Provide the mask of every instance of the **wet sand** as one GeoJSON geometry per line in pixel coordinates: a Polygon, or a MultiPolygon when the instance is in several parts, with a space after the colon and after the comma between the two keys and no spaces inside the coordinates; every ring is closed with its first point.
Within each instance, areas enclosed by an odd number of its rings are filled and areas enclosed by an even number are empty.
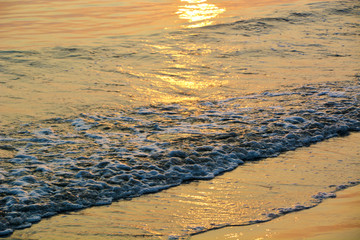
{"type": "Polygon", "coordinates": [[[244,240],[251,239],[270,239],[293,240],[298,239],[325,240],[336,240],[340,239],[355,240],[360,238],[360,187],[359,185],[337,193],[337,197],[333,199],[328,199],[316,207],[304,211],[292,213],[269,222],[260,224],[240,227],[229,227],[204,233],[192,237],[191,240],[232,239],[240,239],[244,240]]]}

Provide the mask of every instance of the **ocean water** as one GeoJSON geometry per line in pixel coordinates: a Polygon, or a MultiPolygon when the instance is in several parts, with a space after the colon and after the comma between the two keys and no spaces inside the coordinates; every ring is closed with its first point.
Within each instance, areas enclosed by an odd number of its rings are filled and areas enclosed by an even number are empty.
{"type": "MultiPolygon", "coordinates": [[[[128,199],[155,192],[195,180],[207,180],[253,161],[277,156],[285,152],[360,130],[359,99],[359,1],[255,1],[251,4],[246,1],[208,1],[204,0],[162,1],[79,1],[0,2],[0,39],[0,184],[0,235],[7,235],[62,212],[109,204],[117,200],[128,199]]],[[[330,184],[339,186],[358,184],[358,178],[350,175],[330,184]]],[[[332,197],[332,193],[323,193],[314,198],[332,197]]]]}

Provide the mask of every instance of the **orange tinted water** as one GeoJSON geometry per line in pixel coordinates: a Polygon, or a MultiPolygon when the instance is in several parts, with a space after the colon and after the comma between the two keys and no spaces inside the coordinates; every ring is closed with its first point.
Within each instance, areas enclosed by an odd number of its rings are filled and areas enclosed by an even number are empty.
{"type": "Polygon", "coordinates": [[[351,23],[358,21],[351,15],[328,15],[318,18],[310,12],[318,7],[306,3],[319,1],[268,1],[264,0],[252,1],[189,0],[105,1],[0,1],[0,66],[0,121],[7,123],[17,120],[34,119],[72,115],[104,108],[118,109],[124,107],[144,106],[150,103],[157,104],[204,100],[217,100],[276,88],[283,84],[299,84],[324,81],[350,80],[356,74],[358,53],[351,23]],[[305,17],[290,15],[295,11],[310,13],[311,25],[305,17]],[[294,19],[297,24],[280,20],[289,16],[294,19]]]}
{"type": "Polygon", "coordinates": [[[147,0],[121,1],[109,0],[100,1],[98,0],[87,1],[83,0],[62,0],[46,1],[42,0],[30,1],[7,1],[1,0],[0,5],[0,49],[10,49],[42,47],[63,45],[93,44],[93,42],[102,40],[106,37],[111,36],[148,33],[167,28],[176,28],[187,22],[189,19],[179,18],[181,9],[194,10],[194,6],[201,6],[200,11],[213,11],[222,10],[212,17],[217,19],[212,23],[221,22],[221,19],[234,16],[241,11],[249,11],[245,9],[267,5],[295,2],[295,0],[263,0],[251,1],[241,0],[237,1],[233,0],[223,1],[217,0],[201,1],[169,0],[155,1],[147,0]],[[207,6],[207,10],[203,8],[207,6]]]}
{"type": "MultiPolygon", "coordinates": [[[[314,94],[319,90],[319,99],[313,98],[320,108],[325,101],[332,101],[342,93],[321,93],[328,90],[314,83],[329,81],[334,83],[334,91],[343,91],[344,87],[338,81],[352,80],[358,71],[359,52],[357,47],[358,37],[356,30],[359,20],[356,15],[355,3],[349,1],[306,4],[314,1],[274,1],[259,1],[248,3],[240,1],[191,0],[183,1],[149,1],[113,1],[55,1],[13,2],[2,5],[0,65],[0,125],[6,125],[1,131],[4,142],[11,141],[17,146],[13,149],[7,145],[0,153],[10,161],[16,153],[23,154],[25,150],[17,147],[18,139],[7,139],[7,132],[11,136],[24,133],[38,135],[37,127],[42,128],[47,121],[39,120],[52,117],[68,123],[80,121],[86,116],[99,115],[115,116],[122,115],[128,116],[130,111],[119,111],[122,107],[137,111],[139,106],[179,103],[178,108],[192,106],[191,111],[200,112],[207,104],[210,109],[216,109],[214,103],[230,114],[240,108],[246,111],[250,107],[264,107],[302,109],[302,102],[292,101],[291,96],[268,101],[261,92],[267,90],[289,92],[298,85],[313,83],[314,94]],[[250,94],[254,97],[253,101],[240,101],[236,103],[227,103],[227,99],[240,99],[250,94]],[[7,126],[15,126],[15,120],[26,123],[19,132],[7,126]],[[29,125],[28,115],[35,127],[25,131],[29,125]],[[206,105],[198,104],[193,101],[199,101],[206,105]],[[289,100],[289,106],[282,103],[289,100]]],[[[151,134],[146,141],[162,142],[175,133],[155,135],[151,134]]],[[[87,146],[90,156],[99,147],[108,159],[108,146],[97,143],[94,148],[87,146]]],[[[39,157],[56,156],[67,147],[54,148],[54,155],[48,155],[48,150],[41,147],[39,157]]],[[[99,124],[99,135],[109,136],[107,131],[112,127],[99,124]]],[[[187,138],[190,125],[185,125],[182,133],[176,130],[175,135],[187,138]]],[[[201,133],[218,132],[218,126],[215,130],[206,124],[201,127],[201,133]]],[[[38,147],[24,142],[26,150],[31,155],[38,147]]],[[[116,140],[116,144],[127,144],[132,135],[116,140]]],[[[74,131],[65,126],[59,126],[59,130],[65,134],[74,131]]],[[[130,147],[140,148],[144,144],[138,141],[130,142],[130,147]]],[[[240,132],[244,125],[234,125],[235,130],[240,132]]],[[[184,123],[181,118],[173,123],[180,126],[184,123]]],[[[142,223],[144,214],[141,210],[138,221],[142,223]]],[[[268,189],[262,177],[260,187],[268,189]]],[[[94,225],[99,224],[99,217],[94,217],[94,225]]],[[[174,122],[165,120],[165,127],[174,122]]],[[[234,188],[226,183],[217,185],[234,188]]],[[[83,150],[81,141],[76,147],[83,150]]],[[[258,131],[259,125],[249,130],[258,131]]],[[[343,170],[345,179],[350,174],[343,170]]],[[[196,213],[187,219],[197,218],[196,213]]],[[[201,139],[194,144],[204,144],[201,139]]],[[[260,174],[254,174],[255,179],[259,179],[260,174]]],[[[249,116],[259,118],[248,111],[249,116]]],[[[222,124],[221,131],[227,130],[222,124]]],[[[143,133],[142,129],[139,134],[142,139],[143,133]]],[[[286,173],[278,176],[283,179],[286,173]]],[[[98,237],[94,231],[91,236],[98,237]]],[[[355,111],[353,107],[347,111],[355,111]]],[[[333,176],[332,180],[340,180],[333,176]]],[[[81,150],[79,154],[86,154],[81,150]]]]}

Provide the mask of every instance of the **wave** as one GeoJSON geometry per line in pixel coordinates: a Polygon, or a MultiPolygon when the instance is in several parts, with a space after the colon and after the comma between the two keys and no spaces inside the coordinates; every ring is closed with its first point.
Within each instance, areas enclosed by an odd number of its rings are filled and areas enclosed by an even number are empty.
{"type": "Polygon", "coordinates": [[[201,101],[189,107],[177,104],[167,105],[146,106],[123,112],[105,112],[94,114],[81,114],[75,118],[57,118],[10,127],[2,130],[0,137],[1,150],[3,157],[0,167],[1,221],[0,228],[2,235],[9,234],[14,230],[28,227],[44,218],[66,211],[72,211],[93,206],[109,204],[115,200],[137,197],[143,194],[151,193],[197,179],[210,179],[226,171],[230,171],[247,161],[253,161],[278,155],[282,152],[292,150],[334,137],[347,135],[350,131],[360,131],[359,92],[359,79],[354,81],[306,85],[298,88],[291,87],[212,102],[201,101]]]}

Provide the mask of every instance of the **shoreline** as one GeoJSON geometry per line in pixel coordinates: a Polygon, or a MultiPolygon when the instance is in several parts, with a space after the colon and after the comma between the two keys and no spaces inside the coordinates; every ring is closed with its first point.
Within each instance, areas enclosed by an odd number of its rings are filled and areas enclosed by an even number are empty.
{"type": "Polygon", "coordinates": [[[294,240],[298,239],[325,240],[330,240],[343,239],[352,240],[359,239],[360,235],[360,209],[358,208],[360,201],[360,185],[356,185],[336,192],[337,197],[332,199],[325,199],[318,205],[306,210],[290,213],[268,221],[257,224],[242,226],[230,226],[212,230],[194,235],[189,238],[191,240],[204,240],[233,239],[240,239],[244,240],[251,239],[265,239],[294,240]]]}
{"type": "MultiPolygon", "coordinates": [[[[229,7],[234,6],[231,18],[224,18],[224,24],[218,23],[215,16],[209,27],[184,29],[181,22],[174,21],[179,30],[165,29],[150,35],[140,33],[131,37],[123,37],[116,28],[114,35],[100,28],[104,38],[89,45],[48,47],[29,51],[2,51],[0,76],[7,80],[1,83],[5,88],[2,105],[4,116],[0,122],[0,237],[14,233],[14,239],[65,239],[145,239],[184,239],[195,233],[225,226],[267,222],[289,213],[314,207],[327,198],[334,196],[333,192],[360,183],[359,173],[360,145],[359,76],[355,62],[360,56],[354,49],[357,42],[356,28],[358,4],[350,1],[292,0],[294,4],[271,5],[278,0],[265,0],[269,6],[244,15],[235,10],[242,4],[229,3],[229,7]]],[[[142,20],[138,10],[143,9],[152,12],[157,9],[135,2],[136,12],[129,9],[129,13],[142,20]]],[[[115,8],[99,2],[99,12],[110,16],[115,8]]],[[[64,13],[77,6],[66,3],[64,13]]],[[[95,6],[80,7],[88,11],[95,6]]],[[[58,13],[62,11],[60,6],[53,9],[58,13]]],[[[97,17],[96,25],[102,23],[97,17]]],[[[220,5],[212,9],[222,9],[220,5]]]]}
{"type": "MultiPolygon", "coordinates": [[[[30,228],[17,231],[7,239],[55,239],[59,240],[72,239],[115,239],[134,239],[141,235],[145,239],[167,239],[167,236],[182,239],[186,239],[197,231],[223,226],[229,222],[241,222],[245,223],[252,220],[257,220],[262,223],[241,227],[241,229],[265,226],[301,213],[307,214],[311,210],[297,212],[290,214],[285,214],[280,209],[289,209],[287,213],[298,210],[297,206],[305,208],[312,206],[320,200],[310,196],[330,195],[338,189],[351,186],[355,183],[344,184],[349,181],[349,175],[356,182],[356,175],[359,171],[355,164],[360,154],[357,144],[360,138],[360,133],[353,133],[346,137],[327,140],[307,148],[303,148],[285,153],[275,158],[245,164],[241,167],[208,181],[195,181],[152,194],[144,195],[138,198],[116,202],[110,205],[85,209],[80,211],[61,214],[44,220],[30,228]],[[265,223],[270,214],[283,215],[265,223]],[[187,234],[181,234],[185,228],[187,234]],[[331,151],[335,146],[337,151],[331,151]]],[[[215,233],[226,231],[228,236],[238,236],[231,232],[234,228],[228,227],[199,234],[189,239],[216,239],[211,237],[215,233]]],[[[321,218],[317,216],[316,221],[321,222],[321,218]]],[[[359,185],[351,189],[360,189],[359,185]]],[[[223,235],[217,239],[225,239],[223,235]]],[[[321,205],[311,209],[318,209],[321,205]]],[[[342,195],[342,191],[337,194],[342,195]]]]}

